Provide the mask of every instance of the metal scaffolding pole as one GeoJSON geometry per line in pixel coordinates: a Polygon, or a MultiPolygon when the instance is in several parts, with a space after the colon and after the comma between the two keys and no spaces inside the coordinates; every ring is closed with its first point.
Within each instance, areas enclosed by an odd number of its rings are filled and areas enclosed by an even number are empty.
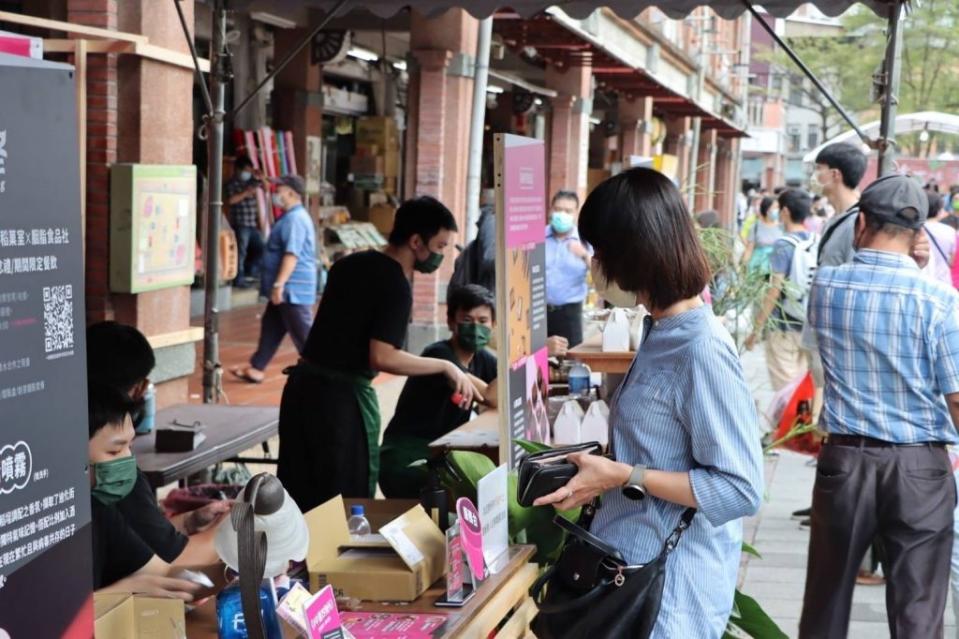
{"type": "Polygon", "coordinates": [[[903,37],[901,19],[903,8],[898,2],[889,8],[886,54],[883,67],[884,79],[884,87],[881,103],[881,112],[880,133],[877,145],[878,153],[878,178],[894,172],[895,152],[895,121],[897,113],[901,71],[901,56],[903,37]]]}
{"type": "Polygon", "coordinates": [[[493,22],[493,16],[480,20],[474,76],[472,115],[470,134],[467,181],[467,199],[466,206],[467,216],[465,233],[467,243],[477,236],[477,223],[480,211],[479,201],[481,185],[483,146],[485,124],[486,96],[488,83],[490,50],[493,22]]]}

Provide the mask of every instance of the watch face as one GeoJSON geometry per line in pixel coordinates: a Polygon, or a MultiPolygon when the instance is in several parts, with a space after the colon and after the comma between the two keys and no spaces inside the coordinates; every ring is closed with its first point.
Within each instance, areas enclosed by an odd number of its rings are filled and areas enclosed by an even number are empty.
{"type": "Polygon", "coordinates": [[[624,487],[622,491],[624,496],[630,499],[635,500],[641,500],[646,497],[646,492],[641,486],[635,485],[629,485],[624,487]]]}

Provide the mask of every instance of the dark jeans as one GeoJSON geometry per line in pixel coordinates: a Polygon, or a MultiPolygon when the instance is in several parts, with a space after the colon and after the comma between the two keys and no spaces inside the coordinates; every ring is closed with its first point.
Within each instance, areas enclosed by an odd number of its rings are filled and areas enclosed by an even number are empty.
{"type": "Polygon", "coordinates": [[[875,537],[880,538],[884,551],[883,567],[887,579],[886,602],[890,635],[894,639],[943,638],[943,617],[949,583],[950,563],[953,540],[953,513],[956,503],[956,488],[947,452],[942,446],[864,447],[826,443],[820,453],[813,496],[811,533],[804,600],[799,637],[830,639],[846,637],[855,580],[864,555],[875,537]]]}
{"type": "Polygon", "coordinates": [[[270,302],[263,313],[258,348],[250,360],[251,367],[263,372],[275,354],[284,336],[288,333],[298,352],[301,352],[309,333],[312,323],[312,306],[286,303],[276,305],[270,302]]]}
{"type": "Polygon", "coordinates": [[[353,385],[322,379],[293,368],[283,391],[279,417],[279,451],[277,476],[303,513],[338,495],[348,498],[369,498],[369,470],[367,442],[363,419],[353,385]]]}
{"type": "Polygon", "coordinates": [[[264,244],[262,236],[258,228],[243,226],[237,226],[234,230],[236,236],[238,259],[236,283],[243,285],[245,277],[252,277],[259,274],[261,262],[264,250],[264,244]]]}
{"type": "Polygon", "coordinates": [[[567,339],[571,348],[583,342],[583,303],[573,303],[558,306],[547,305],[547,330],[548,336],[561,336],[567,339]]]}

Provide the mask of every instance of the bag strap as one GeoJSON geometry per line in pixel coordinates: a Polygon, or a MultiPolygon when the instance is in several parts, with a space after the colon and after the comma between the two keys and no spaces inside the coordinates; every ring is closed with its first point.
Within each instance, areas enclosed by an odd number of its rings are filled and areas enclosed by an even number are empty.
{"type": "Polygon", "coordinates": [[[674,550],[683,534],[690,526],[693,519],[697,511],[693,508],[688,508],[681,514],[680,522],[677,526],[667,538],[665,543],[663,552],[667,555],[674,550]]]}
{"type": "Polygon", "coordinates": [[[949,264],[949,259],[935,238],[934,234],[927,229],[929,228],[925,228],[926,234],[932,242],[938,252],[942,257],[945,263],[949,264]]]}
{"type": "Polygon", "coordinates": [[[846,223],[847,219],[859,213],[859,209],[858,205],[855,205],[842,214],[842,216],[832,225],[825,231],[820,240],[817,255],[817,264],[821,265],[822,261],[822,253],[825,246],[834,233],[842,224],[846,223]]]}

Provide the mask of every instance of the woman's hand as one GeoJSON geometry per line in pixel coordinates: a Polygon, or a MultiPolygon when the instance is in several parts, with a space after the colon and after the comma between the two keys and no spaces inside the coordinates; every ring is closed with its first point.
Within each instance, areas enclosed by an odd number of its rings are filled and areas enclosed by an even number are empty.
{"type": "Polygon", "coordinates": [[[563,487],[534,501],[534,506],[553,505],[559,510],[568,510],[591,502],[594,498],[611,489],[623,486],[629,478],[633,468],[625,463],[616,462],[601,456],[584,453],[573,453],[568,456],[568,460],[576,465],[579,469],[576,475],[563,487]]]}

